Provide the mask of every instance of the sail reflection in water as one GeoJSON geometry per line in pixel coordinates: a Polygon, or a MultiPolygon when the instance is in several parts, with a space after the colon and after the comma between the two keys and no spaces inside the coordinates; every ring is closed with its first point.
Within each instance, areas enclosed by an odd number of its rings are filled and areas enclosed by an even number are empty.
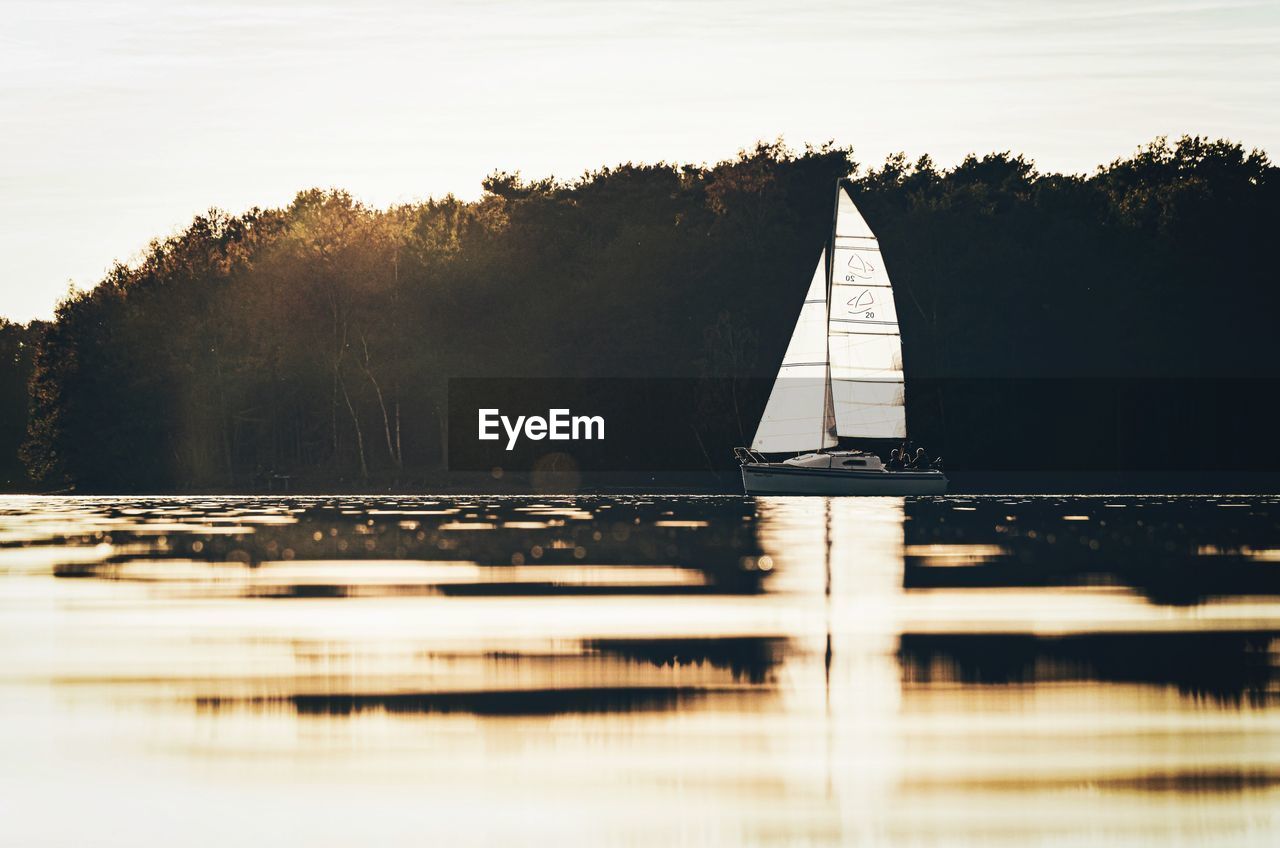
{"type": "Polygon", "coordinates": [[[1276,656],[1280,609],[1280,531],[1275,498],[814,499],[810,498],[22,498],[0,499],[0,737],[4,750],[0,842],[276,842],[321,845],[438,841],[463,844],[553,839],[589,843],[940,843],[1166,844],[1171,841],[1274,844],[1280,770],[1276,656]]]}

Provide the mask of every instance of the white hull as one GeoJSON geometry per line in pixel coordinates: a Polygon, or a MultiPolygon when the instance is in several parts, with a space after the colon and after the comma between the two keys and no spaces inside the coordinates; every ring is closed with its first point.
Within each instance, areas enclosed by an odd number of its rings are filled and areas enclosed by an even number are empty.
{"type": "Polygon", "coordinates": [[[864,471],[839,468],[808,468],[782,463],[748,463],[741,466],[745,490],[749,494],[845,495],[896,496],[945,494],[948,480],[941,471],[864,471]]]}

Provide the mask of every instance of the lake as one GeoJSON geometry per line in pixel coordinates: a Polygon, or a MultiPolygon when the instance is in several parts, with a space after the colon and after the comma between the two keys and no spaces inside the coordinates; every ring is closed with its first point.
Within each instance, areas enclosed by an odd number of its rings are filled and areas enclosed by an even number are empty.
{"type": "Polygon", "coordinates": [[[631,497],[3,497],[0,505],[0,842],[13,845],[166,844],[770,844],[1061,845],[1278,844],[1280,835],[1280,497],[741,498],[648,495],[631,497]]]}

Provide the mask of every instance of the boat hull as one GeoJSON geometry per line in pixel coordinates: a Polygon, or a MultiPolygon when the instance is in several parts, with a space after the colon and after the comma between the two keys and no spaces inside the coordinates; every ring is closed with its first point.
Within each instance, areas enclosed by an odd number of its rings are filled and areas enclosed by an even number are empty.
{"type": "Polygon", "coordinates": [[[947,478],[941,471],[855,471],[837,468],[807,468],[779,463],[749,463],[741,466],[745,491],[749,494],[781,494],[838,496],[851,495],[890,496],[946,494],[947,478]]]}

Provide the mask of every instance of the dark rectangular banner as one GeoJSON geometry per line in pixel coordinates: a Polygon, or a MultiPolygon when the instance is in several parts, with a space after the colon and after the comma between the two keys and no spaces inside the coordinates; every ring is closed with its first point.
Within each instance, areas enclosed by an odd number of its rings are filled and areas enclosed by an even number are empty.
{"type": "MultiPolygon", "coordinates": [[[[1280,413],[1280,382],[1273,380],[1078,379],[909,379],[905,396],[910,443],[944,459],[948,471],[1023,472],[1193,471],[1197,472],[1280,471],[1280,452],[1270,447],[1274,423],[1280,413]]],[[[448,457],[450,471],[506,471],[641,472],[725,470],[734,468],[733,447],[750,445],[775,380],[764,378],[452,378],[448,390],[448,457]]],[[[841,445],[860,447],[886,455],[900,440],[844,440],[841,445]]]]}
{"type": "Polygon", "coordinates": [[[655,471],[704,470],[732,461],[731,448],[750,439],[754,425],[744,414],[732,415],[732,381],[680,379],[462,378],[449,381],[449,468],[454,471],[488,471],[492,470],[655,471]],[[713,457],[703,448],[708,438],[722,448],[728,440],[727,457],[713,457]]]}

